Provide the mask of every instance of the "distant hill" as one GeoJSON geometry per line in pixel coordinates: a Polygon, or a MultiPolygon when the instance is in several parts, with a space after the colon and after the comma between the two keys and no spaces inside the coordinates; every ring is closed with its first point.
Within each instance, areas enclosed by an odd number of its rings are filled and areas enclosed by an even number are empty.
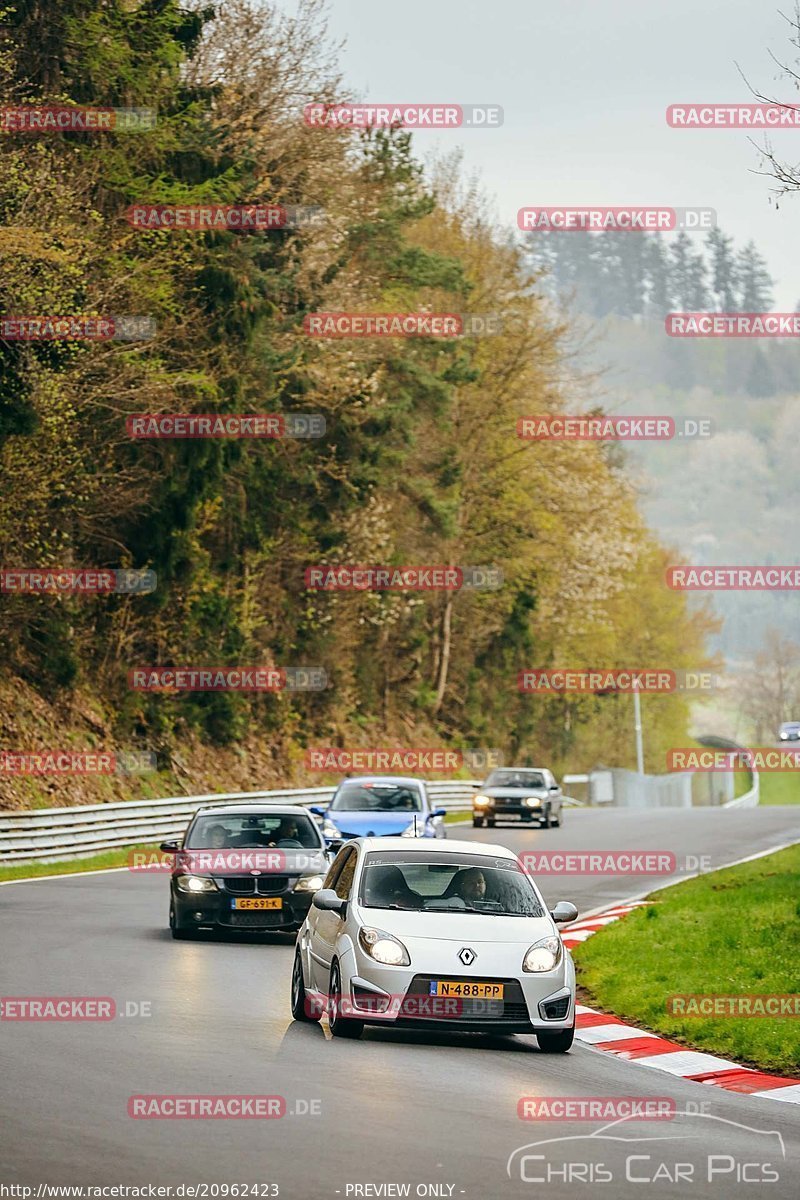
{"type": "MultiPolygon", "coordinates": [[[[754,245],[738,250],[718,230],[703,242],[693,242],[685,235],[591,234],[539,234],[530,244],[531,260],[548,271],[539,284],[559,307],[579,316],[587,336],[578,363],[598,376],[591,390],[607,412],[712,419],[714,434],[706,440],[624,444],[628,461],[639,465],[643,513],[662,539],[676,548],[681,560],[705,564],[746,563],[792,564],[800,561],[800,345],[790,340],[676,339],[666,336],[662,319],[668,310],[763,311],[772,304],[772,282],[754,245]]],[[[770,625],[800,641],[800,607],[792,594],[717,593],[712,600],[725,622],[716,646],[730,662],[752,659],[770,625]]]]}

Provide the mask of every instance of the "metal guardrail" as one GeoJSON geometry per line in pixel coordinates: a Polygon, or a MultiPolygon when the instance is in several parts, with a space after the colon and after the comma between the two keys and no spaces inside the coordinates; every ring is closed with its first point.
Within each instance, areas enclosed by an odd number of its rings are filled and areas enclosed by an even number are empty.
{"type": "MultiPolygon", "coordinates": [[[[725,801],[720,807],[727,808],[749,808],[758,806],[760,802],[760,783],[758,770],[752,765],[748,768],[751,776],[751,788],[741,796],[725,801]]],[[[748,749],[734,740],[714,735],[708,735],[697,739],[702,745],[714,748],[746,751],[748,749]]]]}
{"type": "Polygon", "coordinates": [[[750,808],[758,806],[760,802],[760,791],[759,772],[753,767],[751,767],[752,785],[748,792],[739,797],[733,799],[724,803],[721,807],[728,808],[750,808]]]}
{"type": "MultiPolygon", "coordinates": [[[[262,800],[303,805],[322,804],[333,796],[335,786],[204,795],[19,812],[0,811],[0,865],[26,861],[50,862],[73,859],[127,846],[176,838],[183,834],[192,815],[202,806],[262,800]]],[[[427,781],[427,789],[435,807],[444,807],[449,813],[470,811],[475,781],[427,781]]]]}

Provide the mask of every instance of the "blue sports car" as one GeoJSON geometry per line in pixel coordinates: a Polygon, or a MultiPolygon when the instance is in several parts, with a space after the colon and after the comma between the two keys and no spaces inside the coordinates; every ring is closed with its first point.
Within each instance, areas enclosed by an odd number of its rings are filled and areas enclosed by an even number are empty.
{"type": "Polygon", "coordinates": [[[402,836],[412,838],[446,838],[444,824],[445,808],[433,809],[423,780],[397,776],[363,776],[341,781],[328,807],[312,807],[311,811],[322,817],[322,832],[326,842],[334,849],[349,839],[366,836],[402,836]]]}

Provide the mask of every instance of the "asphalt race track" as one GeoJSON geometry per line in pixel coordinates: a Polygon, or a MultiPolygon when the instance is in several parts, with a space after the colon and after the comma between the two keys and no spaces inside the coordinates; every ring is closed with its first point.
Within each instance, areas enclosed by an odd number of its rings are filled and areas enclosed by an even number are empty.
{"type": "MultiPolygon", "coordinates": [[[[326,1026],[296,1025],[290,1017],[288,988],[294,941],[282,936],[175,943],[167,930],[167,878],[124,871],[6,885],[0,888],[3,996],[110,996],[124,1013],[126,1002],[149,1003],[151,1016],[124,1015],[109,1022],[1,1022],[0,1177],[9,1185],[70,1184],[275,1184],[284,1200],[409,1194],[460,1197],[597,1196],[797,1197],[800,1192],[800,1106],[690,1083],[579,1044],[567,1055],[543,1055],[532,1038],[400,1033],[367,1029],[361,1042],[331,1041],[326,1026]],[[672,1097],[681,1115],[670,1121],[629,1123],[609,1133],[637,1142],[589,1139],[597,1124],[521,1121],[516,1108],[521,1096],[672,1097]],[[134,1120],[126,1114],[131,1094],[276,1094],[286,1098],[287,1116],[273,1120],[134,1120]],[[512,1152],[532,1142],[575,1138],[532,1149],[506,1166],[512,1152]],[[409,1193],[379,1187],[388,1184],[411,1184],[409,1193]]],[[[746,810],[566,811],[564,827],[554,830],[449,828],[450,837],[500,841],[516,849],[654,849],[709,856],[714,867],[800,838],[800,807],[746,810]]],[[[571,880],[540,877],[547,900],[574,899],[581,913],[643,892],[659,880],[582,876],[571,880]]]]}

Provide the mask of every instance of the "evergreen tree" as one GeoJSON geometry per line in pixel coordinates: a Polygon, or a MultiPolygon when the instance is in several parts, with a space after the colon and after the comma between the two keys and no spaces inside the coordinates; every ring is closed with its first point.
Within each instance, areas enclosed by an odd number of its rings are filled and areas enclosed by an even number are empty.
{"type": "Polygon", "coordinates": [[[756,248],[755,244],[751,239],[738,253],[736,263],[739,287],[739,310],[746,312],[768,311],[772,303],[773,289],[773,281],[767,269],[766,261],[756,248]]]}
{"type": "Polygon", "coordinates": [[[711,263],[711,288],[718,311],[730,312],[736,309],[739,282],[737,262],[733,249],[733,239],[723,234],[718,227],[709,232],[706,242],[709,250],[711,263]]]}

